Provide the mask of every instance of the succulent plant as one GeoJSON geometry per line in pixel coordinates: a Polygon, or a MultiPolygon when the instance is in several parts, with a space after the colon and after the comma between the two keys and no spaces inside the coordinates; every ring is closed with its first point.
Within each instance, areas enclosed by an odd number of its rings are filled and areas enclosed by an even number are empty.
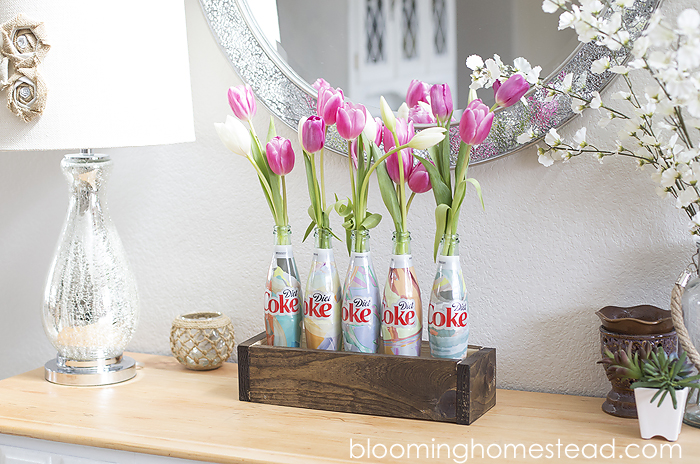
{"type": "Polygon", "coordinates": [[[676,391],[686,387],[695,388],[700,388],[700,375],[693,375],[693,365],[687,361],[685,351],[679,357],[675,354],[667,355],[661,346],[654,348],[646,341],[636,352],[632,353],[631,346],[628,346],[627,350],[619,350],[614,353],[606,348],[603,359],[598,362],[606,366],[606,372],[609,378],[626,378],[632,381],[631,388],[637,388],[644,387],[658,389],[657,393],[652,398],[652,402],[660,396],[657,407],[662,404],[666,396],[670,395],[675,410],[677,408],[676,391]]]}

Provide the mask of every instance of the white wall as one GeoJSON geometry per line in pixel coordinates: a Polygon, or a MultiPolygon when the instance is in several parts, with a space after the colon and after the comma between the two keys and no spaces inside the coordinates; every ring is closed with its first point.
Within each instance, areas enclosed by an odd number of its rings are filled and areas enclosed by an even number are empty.
{"type": "MultiPolygon", "coordinates": [[[[686,219],[667,201],[658,199],[648,175],[624,160],[611,160],[601,167],[596,160],[583,158],[546,168],[538,164],[533,148],[471,169],[470,174],[482,182],[487,210],[481,211],[473,194],[460,219],[462,260],[470,291],[471,343],[497,348],[499,387],[596,395],[607,392],[603,369],[595,363],[599,356],[598,320],[593,312],[606,305],[631,305],[646,303],[668,307],[671,287],[693,252],[692,240],[686,232],[686,219]]],[[[109,197],[111,211],[139,282],[142,306],[141,324],[129,348],[134,351],[168,354],[170,322],[177,314],[199,310],[220,310],[233,318],[238,342],[262,331],[262,288],[270,258],[272,222],[255,176],[247,162],[224,149],[212,127],[230,113],[226,99],[227,87],[241,83],[212,38],[196,0],[186,0],[197,143],[161,147],[109,150],[115,162],[109,197]]],[[[67,188],[59,168],[62,153],[1,153],[0,164],[0,379],[40,366],[55,354],[41,329],[40,312],[44,283],[67,204],[67,188]]],[[[433,196],[429,194],[416,199],[410,215],[415,262],[426,305],[432,277],[433,196]]],[[[301,244],[301,236],[308,223],[306,186],[300,154],[288,184],[297,259],[304,279],[310,260],[311,243],[301,244]]],[[[349,192],[346,159],[333,154],[327,158],[327,186],[343,196],[349,192]]],[[[387,220],[374,230],[372,245],[379,274],[387,272],[391,224],[387,220]]],[[[614,129],[598,130],[589,116],[573,121],[563,132],[569,135],[585,123],[601,145],[615,138],[614,129]]],[[[369,210],[385,213],[375,183],[369,210]]],[[[336,248],[340,269],[345,269],[347,259],[340,244],[336,248]]],[[[261,108],[255,121],[261,131],[269,115],[261,108]]],[[[278,132],[290,138],[298,149],[295,133],[278,124],[278,132]]],[[[678,0],[665,3],[678,12],[678,0]]]]}

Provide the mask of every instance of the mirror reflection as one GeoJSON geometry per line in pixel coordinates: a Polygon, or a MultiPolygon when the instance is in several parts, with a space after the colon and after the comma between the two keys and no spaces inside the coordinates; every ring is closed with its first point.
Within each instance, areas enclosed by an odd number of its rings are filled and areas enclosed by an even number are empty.
{"type": "MultiPolygon", "coordinates": [[[[267,40],[283,59],[308,83],[312,83],[319,77],[323,77],[335,87],[341,87],[349,99],[376,108],[382,94],[394,109],[404,101],[406,90],[412,78],[431,83],[449,83],[457,108],[466,106],[471,71],[465,66],[465,59],[473,53],[486,58],[498,52],[504,62],[511,63],[515,57],[523,56],[532,64],[542,66],[542,78],[551,73],[573,52],[578,44],[574,30],[557,31],[558,16],[544,13],[541,9],[542,0],[255,0],[247,3],[267,40]]],[[[493,100],[492,93],[482,90],[479,96],[489,105],[493,100]]]]}

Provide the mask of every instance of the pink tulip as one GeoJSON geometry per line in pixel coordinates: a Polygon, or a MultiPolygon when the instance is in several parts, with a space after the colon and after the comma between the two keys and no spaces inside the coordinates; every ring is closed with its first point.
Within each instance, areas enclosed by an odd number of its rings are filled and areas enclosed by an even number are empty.
{"type": "Polygon", "coordinates": [[[460,120],[459,129],[460,136],[463,142],[469,145],[476,145],[482,143],[486,138],[490,132],[494,117],[494,113],[490,112],[488,107],[479,99],[475,99],[466,108],[460,120]]]}
{"type": "Polygon", "coordinates": [[[429,109],[419,103],[418,105],[414,106],[409,109],[409,120],[410,120],[417,124],[431,124],[435,123],[435,119],[432,113],[429,109]]]}
{"type": "Polygon", "coordinates": [[[318,78],[312,85],[313,88],[318,91],[322,88],[326,88],[331,87],[329,83],[322,78],[318,78]]]}
{"type": "Polygon", "coordinates": [[[382,143],[384,128],[383,119],[382,121],[381,117],[376,117],[375,120],[377,127],[376,133],[374,141],[375,145],[380,146],[381,142],[382,143]]]}
{"type": "Polygon", "coordinates": [[[411,190],[416,193],[424,193],[430,190],[432,187],[430,179],[426,169],[425,168],[422,163],[417,163],[411,172],[408,177],[408,185],[411,190]]]}
{"type": "Polygon", "coordinates": [[[358,153],[359,149],[358,147],[359,143],[358,142],[358,138],[352,140],[351,144],[351,148],[350,157],[353,163],[354,168],[357,169],[358,165],[358,153]]]}
{"type": "Polygon", "coordinates": [[[252,89],[247,83],[236,87],[229,88],[228,93],[228,100],[231,108],[236,117],[241,120],[250,120],[256,114],[256,101],[252,89]]]}
{"type": "MultiPolygon", "coordinates": [[[[412,121],[408,122],[402,118],[396,118],[396,133],[398,140],[400,146],[406,144],[411,140],[415,134],[412,121]]],[[[394,153],[386,159],[386,165],[389,176],[395,183],[399,183],[400,179],[398,153],[394,153]]],[[[412,148],[408,148],[400,151],[402,158],[404,180],[407,180],[413,166],[412,148]]],[[[385,127],[383,139],[384,147],[385,152],[389,152],[396,146],[393,135],[389,129],[385,127]]]]}
{"type": "Polygon", "coordinates": [[[290,140],[279,136],[276,136],[267,143],[266,148],[266,157],[271,170],[276,174],[282,176],[287,175],[294,168],[295,157],[290,140]]]}
{"type": "Polygon", "coordinates": [[[313,115],[307,118],[302,124],[301,137],[303,148],[310,153],[315,153],[319,151],[323,148],[325,141],[325,122],[318,116],[313,115]]]}
{"type": "Polygon", "coordinates": [[[428,98],[429,86],[424,82],[414,79],[409,84],[406,96],[406,103],[409,108],[411,108],[417,105],[420,100],[429,104],[428,98]]]}
{"type": "Polygon", "coordinates": [[[498,106],[505,107],[511,106],[521,99],[525,93],[529,90],[530,86],[523,76],[519,74],[514,74],[502,84],[499,80],[496,80],[493,85],[494,95],[495,100],[498,106]]]}
{"type": "Polygon", "coordinates": [[[329,86],[319,88],[318,92],[317,107],[317,112],[320,117],[322,117],[326,125],[332,125],[336,123],[336,117],[338,109],[343,106],[344,100],[344,95],[342,89],[335,89],[329,86]]]}
{"type": "Polygon", "coordinates": [[[447,84],[434,84],[430,90],[430,102],[433,114],[439,122],[443,123],[449,119],[453,111],[453,103],[450,89],[447,84]]]}
{"type": "Polygon", "coordinates": [[[360,104],[354,104],[350,102],[345,102],[344,105],[338,108],[336,118],[337,130],[340,136],[347,140],[352,140],[358,137],[365,127],[366,119],[366,110],[364,106],[360,104]]]}

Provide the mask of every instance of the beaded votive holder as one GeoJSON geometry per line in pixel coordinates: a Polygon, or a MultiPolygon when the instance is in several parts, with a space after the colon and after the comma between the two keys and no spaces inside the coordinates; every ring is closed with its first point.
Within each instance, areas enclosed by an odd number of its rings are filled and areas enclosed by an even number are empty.
{"type": "Polygon", "coordinates": [[[211,370],[220,367],[230,356],[233,352],[234,344],[234,331],[230,318],[218,312],[200,312],[181,315],[173,320],[170,336],[171,351],[178,361],[188,369],[199,370],[211,370]]]}

